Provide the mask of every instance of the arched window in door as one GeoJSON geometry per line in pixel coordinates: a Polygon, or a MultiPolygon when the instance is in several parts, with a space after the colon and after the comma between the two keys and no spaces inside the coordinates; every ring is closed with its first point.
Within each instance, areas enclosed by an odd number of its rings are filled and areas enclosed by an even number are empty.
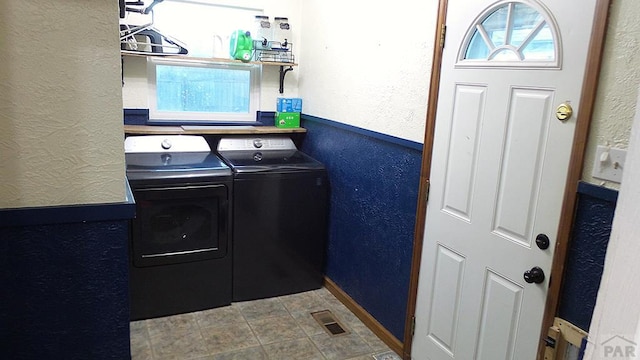
{"type": "Polygon", "coordinates": [[[459,53],[457,66],[486,67],[530,67],[561,68],[561,52],[560,39],[555,21],[546,9],[535,1],[501,1],[486,9],[476,20],[468,30],[459,53]]]}

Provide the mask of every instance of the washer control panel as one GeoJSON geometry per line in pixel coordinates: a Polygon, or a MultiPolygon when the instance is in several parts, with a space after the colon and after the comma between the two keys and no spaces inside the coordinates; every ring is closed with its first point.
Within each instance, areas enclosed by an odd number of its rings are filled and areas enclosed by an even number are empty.
{"type": "Polygon", "coordinates": [[[279,137],[268,136],[266,137],[255,137],[249,138],[245,137],[235,138],[224,138],[219,141],[217,149],[219,151],[230,151],[253,150],[260,149],[261,151],[278,150],[297,150],[296,146],[290,138],[281,136],[279,137]]]}

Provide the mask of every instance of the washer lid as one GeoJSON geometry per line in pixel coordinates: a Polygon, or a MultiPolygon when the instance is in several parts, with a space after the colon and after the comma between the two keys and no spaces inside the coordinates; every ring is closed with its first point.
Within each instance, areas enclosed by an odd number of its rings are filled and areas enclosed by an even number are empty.
{"type": "Polygon", "coordinates": [[[211,150],[205,138],[201,136],[187,135],[146,135],[142,136],[130,136],[125,139],[125,155],[127,171],[127,176],[130,180],[153,179],[168,179],[215,176],[231,176],[232,172],[211,150]]]}
{"type": "Polygon", "coordinates": [[[147,179],[168,179],[213,176],[231,176],[232,173],[229,167],[222,162],[214,153],[208,152],[166,152],[162,153],[129,153],[125,154],[128,178],[132,180],[147,179]]]}
{"type": "Polygon", "coordinates": [[[253,172],[262,172],[290,170],[290,171],[301,170],[309,170],[324,169],[323,164],[300,151],[296,150],[270,150],[266,151],[258,150],[242,150],[238,151],[220,151],[219,154],[231,167],[236,173],[253,172]]]}

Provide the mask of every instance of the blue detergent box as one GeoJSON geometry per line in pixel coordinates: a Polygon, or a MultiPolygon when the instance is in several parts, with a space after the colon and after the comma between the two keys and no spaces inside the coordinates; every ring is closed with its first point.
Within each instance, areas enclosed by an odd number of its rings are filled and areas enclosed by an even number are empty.
{"type": "Polygon", "coordinates": [[[276,111],[280,113],[297,112],[299,113],[302,112],[302,98],[277,98],[277,109],[276,111]]]}

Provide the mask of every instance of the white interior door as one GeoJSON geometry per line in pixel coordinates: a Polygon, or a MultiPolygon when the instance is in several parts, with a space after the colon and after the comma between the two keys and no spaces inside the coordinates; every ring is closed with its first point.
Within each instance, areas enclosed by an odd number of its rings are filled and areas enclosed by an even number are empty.
{"type": "Polygon", "coordinates": [[[443,58],[432,160],[430,197],[428,203],[416,311],[416,328],[412,351],[414,359],[425,360],[448,359],[523,360],[535,358],[541,326],[575,126],[576,113],[565,121],[557,120],[557,107],[563,103],[578,105],[584,72],[596,0],[527,0],[509,1],[479,0],[449,0],[446,23],[447,31],[443,58]],[[535,240],[540,233],[546,235],[550,243],[547,249],[540,249],[535,240]],[[533,267],[539,267],[545,274],[544,279],[534,279],[533,267]],[[541,283],[527,283],[523,276],[528,269],[530,279],[541,283]]]}

